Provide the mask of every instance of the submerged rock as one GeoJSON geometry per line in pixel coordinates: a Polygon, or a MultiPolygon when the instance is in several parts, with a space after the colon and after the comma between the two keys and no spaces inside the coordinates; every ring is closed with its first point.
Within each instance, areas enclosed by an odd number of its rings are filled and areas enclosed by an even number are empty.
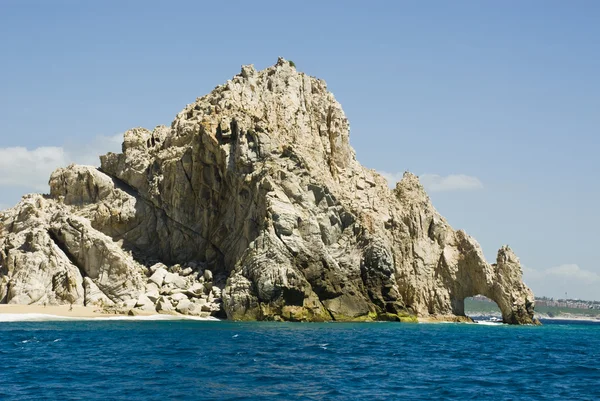
{"type": "Polygon", "coordinates": [[[244,66],[241,73],[190,105],[177,115],[170,127],[136,128],[125,133],[122,153],[101,156],[101,168],[71,165],[51,174],[51,196],[30,195],[15,207],[0,214],[0,302],[29,304],[38,303],[134,302],[146,310],[152,302],[159,312],[174,313],[173,299],[180,313],[210,313],[238,320],[345,321],[368,320],[414,320],[414,316],[464,316],[464,298],[481,293],[498,303],[506,323],[533,323],[534,294],[523,284],[519,260],[507,246],[500,249],[496,264],[488,265],[477,242],[462,231],[454,231],[433,207],[417,177],[407,172],[391,191],[383,177],[359,164],[349,143],[349,125],[343,111],[323,81],[298,72],[282,58],[273,66],[258,72],[251,66],[244,66]],[[172,296],[186,293],[190,298],[172,296]]]}

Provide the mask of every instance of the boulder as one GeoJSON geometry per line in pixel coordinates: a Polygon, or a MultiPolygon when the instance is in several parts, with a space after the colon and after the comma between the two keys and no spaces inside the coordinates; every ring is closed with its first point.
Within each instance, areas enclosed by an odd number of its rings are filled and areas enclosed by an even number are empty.
{"type": "Polygon", "coordinates": [[[196,282],[191,285],[187,290],[187,295],[191,297],[198,297],[204,294],[205,289],[203,284],[201,283],[196,282]]]}
{"type": "Polygon", "coordinates": [[[219,312],[221,308],[220,305],[219,305],[215,303],[207,303],[203,305],[201,305],[201,311],[206,312],[214,313],[219,312]]]}
{"type": "Polygon", "coordinates": [[[88,276],[83,279],[83,284],[85,295],[84,300],[85,300],[84,304],[87,306],[99,306],[97,307],[113,306],[114,302],[105,295],[98,287],[88,276]]]}
{"type": "Polygon", "coordinates": [[[159,299],[156,304],[156,311],[162,313],[170,313],[175,311],[175,309],[169,299],[163,296],[164,297],[159,298],[159,299]]]}
{"type": "Polygon", "coordinates": [[[149,271],[152,275],[153,274],[159,269],[163,269],[166,273],[167,269],[167,266],[162,263],[157,263],[149,267],[149,271]]]}
{"type": "Polygon", "coordinates": [[[160,292],[158,286],[153,282],[151,282],[146,285],[145,291],[146,289],[145,296],[148,298],[155,304],[160,296],[160,292]]]}
{"type": "Polygon", "coordinates": [[[166,277],[172,273],[168,273],[167,270],[161,267],[158,267],[148,280],[153,283],[160,287],[162,286],[164,282],[166,277]]]}
{"type": "Polygon", "coordinates": [[[212,282],[213,278],[213,275],[211,271],[207,269],[207,270],[204,271],[203,276],[204,280],[207,282],[212,282]]]}
{"type": "Polygon", "coordinates": [[[143,294],[141,295],[140,295],[135,305],[136,308],[146,311],[155,311],[156,307],[155,306],[155,302],[150,299],[147,295],[143,294]]]}
{"type": "Polygon", "coordinates": [[[190,314],[190,310],[192,312],[195,310],[196,306],[190,301],[186,298],[179,301],[178,305],[177,303],[176,311],[182,314],[190,314]]]}
{"type": "Polygon", "coordinates": [[[177,294],[173,294],[169,297],[173,303],[177,304],[179,302],[183,300],[188,300],[188,296],[183,293],[175,293],[177,294]]]}
{"type": "Polygon", "coordinates": [[[174,273],[167,273],[164,278],[164,285],[170,285],[176,288],[183,289],[187,288],[188,284],[187,280],[179,275],[174,273]]]}
{"type": "Polygon", "coordinates": [[[201,307],[202,306],[208,303],[206,299],[199,298],[195,298],[191,300],[193,303],[201,307]]]}

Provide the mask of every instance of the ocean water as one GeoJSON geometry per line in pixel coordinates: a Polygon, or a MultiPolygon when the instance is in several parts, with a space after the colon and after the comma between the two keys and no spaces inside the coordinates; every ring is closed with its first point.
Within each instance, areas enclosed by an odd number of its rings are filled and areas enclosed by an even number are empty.
{"type": "Polygon", "coordinates": [[[78,321],[0,322],[0,399],[7,400],[371,400],[600,400],[600,323],[551,321],[540,327],[518,327],[503,325],[464,324],[336,323],[316,324],[215,322],[203,321],[78,321]]]}

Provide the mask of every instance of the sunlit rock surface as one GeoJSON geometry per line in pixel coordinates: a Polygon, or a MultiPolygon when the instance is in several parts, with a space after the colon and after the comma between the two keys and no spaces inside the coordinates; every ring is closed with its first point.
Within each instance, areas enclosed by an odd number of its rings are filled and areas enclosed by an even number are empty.
{"type": "Polygon", "coordinates": [[[349,124],[341,107],[322,81],[299,72],[283,58],[277,64],[262,71],[244,65],[240,74],[188,106],[176,116],[170,127],[160,126],[152,130],[136,128],[125,133],[122,153],[101,156],[101,169],[74,165],[55,171],[50,178],[51,194],[26,196],[17,206],[0,214],[0,302],[24,304],[90,304],[99,306],[204,316],[213,315],[242,320],[341,321],[382,320],[412,321],[417,317],[447,317],[464,316],[464,298],[481,293],[498,303],[506,323],[525,324],[533,322],[534,295],[523,283],[519,260],[507,246],[499,250],[496,264],[488,265],[477,242],[462,231],[454,231],[432,205],[417,177],[407,172],[392,191],[382,176],[358,163],[349,142],[349,124]]]}

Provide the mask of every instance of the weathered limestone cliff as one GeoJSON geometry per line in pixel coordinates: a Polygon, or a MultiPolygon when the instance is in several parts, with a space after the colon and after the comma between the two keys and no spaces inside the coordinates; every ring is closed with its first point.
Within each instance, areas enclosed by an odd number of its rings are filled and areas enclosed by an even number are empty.
{"type": "Polygon", "coordinates": [[[14,208],[0,214],[0,302],[21,304],[72,303],[200,315],[218,315],[241,320],[343,321],[356,320],[410,320],[417,316],[464,317],[464,298],[482,293],[500,306],[505,323],[524,324],[533,322],[534,295],[523,283],[519,260],[507,246],[499,250],[496,264],[488,265],[477,242],[462,231],[454,231],[433,207],[417,177],[407,172],[391,191],[383,177],[359,164],[349,143],[349,125],[343,111],[323,81],[298,72],[292,65],[281,58],[277,64],[262,71],[244,65],[240,74],[179,112],[170,127],[160,126],[151,131],[139,127],[125,133],[122,153],[101,156],[101,169],[72,165],[52,173],[50,196],[30,195],[14,208]]]}

